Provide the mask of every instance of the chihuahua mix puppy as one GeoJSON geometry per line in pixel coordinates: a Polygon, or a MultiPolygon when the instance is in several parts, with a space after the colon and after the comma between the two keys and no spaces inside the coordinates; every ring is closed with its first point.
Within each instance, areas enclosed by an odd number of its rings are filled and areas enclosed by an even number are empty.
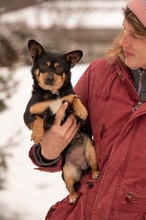
{"type": "Polygon", "coordinates": [[[74,91],[71,82],[71,73],[70,69],[76,65],[82,57],[83,53],[79,50],[72,51],[66,54],[49,51],[45,50],[41,44],[34,40],[29,40],[28,44],[28,48],[33,62],[32,70],[31,71],[33,80],[33,84],[32,95],[27,105],[24,115],[24,121],[28,128],[32,130],[32,139],[35,144],[39,144],[42,139],[45,130],[49,129],[53,125],[56,113],[62,104],[64,102],[68,102],[68,107],[64,116],[62,120],[62,125],[70,114],[74,114],[77,120],[80,125],[79,129],[77,133],[73,139],[62,153],[63,157],[62,174],[63,179],[65,182],[70,194],[69,199],[69,203],[75,203],[78,197],[76,190],[79,186],[80,181],[84,173],[90,169],[92,173],[92,178],[94,179],[98,178],[99,174],[97,167],[96,153],[93,141],[90,136],[88,131],[88,127],[86,121],[88,115],[87,111],[74,91]]]}

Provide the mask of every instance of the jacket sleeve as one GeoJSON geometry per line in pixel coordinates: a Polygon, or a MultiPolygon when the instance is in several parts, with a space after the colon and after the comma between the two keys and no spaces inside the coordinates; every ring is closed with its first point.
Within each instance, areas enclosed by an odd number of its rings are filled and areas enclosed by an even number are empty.
{"type": "Polygon", "coordinates": [[[37,168],[34,168],[39,170],[41,171],[52,172],[56,172],[61,170],[62,164],[62,156],[59,157],[54,160],[49,161],[48,159],[48,161],[43,159],[41,156],[40,152],[39,147],[38,145],[33,145],[30,150],[29,152],[29,156],[32,161],[37,168]]]}

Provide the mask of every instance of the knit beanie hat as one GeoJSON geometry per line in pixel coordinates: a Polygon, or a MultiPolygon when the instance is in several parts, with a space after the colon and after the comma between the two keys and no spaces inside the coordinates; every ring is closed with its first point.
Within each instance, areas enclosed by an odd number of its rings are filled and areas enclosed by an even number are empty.
{"type": "Polygon", "coordinates": [[[146,0],[129,0],[126,6],[132,11],[144,26],[145,28],[146,26],[146,0]]]}

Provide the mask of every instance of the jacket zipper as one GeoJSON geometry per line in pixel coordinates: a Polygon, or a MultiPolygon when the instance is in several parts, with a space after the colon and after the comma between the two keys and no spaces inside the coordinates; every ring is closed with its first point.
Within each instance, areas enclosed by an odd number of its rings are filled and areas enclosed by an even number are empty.
{"type": "Polygon", "coordinates": [[[141,91],[142,87],[142,76],[144,71],[140,70],[138,71],[139,73],[139,77],[140,75],[139,80],[138,92],[139,96],[140,96],[141,91]]]}
{"type": "MultiPolygon", "coordinates": [[[[143,74],[144,70],[143,72],[140,68],[138,71],[139,75],[139,79],[138,92],[139,98],[140,96],[141,91],[142,87],[142,78],[143,74]]],[[[133,109],[135,111],[141,106],[142,102],[141,101],[139,102],[138,103],[133,109]]]]}

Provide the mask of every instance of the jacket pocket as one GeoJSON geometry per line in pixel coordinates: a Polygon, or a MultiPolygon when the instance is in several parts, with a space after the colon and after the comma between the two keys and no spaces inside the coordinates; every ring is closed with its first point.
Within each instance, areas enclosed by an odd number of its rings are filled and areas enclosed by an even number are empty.
{"type": "MultiPolygon", "coordinates": [[[[146,220],[146,191],[134,189],[135,188],[126,188],[124,192],[124,194],[121,203],[121,212],[125,213],[128,212],[129,212],[129,215],[130,219],[137,220],[146,220]]],[[[126,218],[124,219],[126,220],[126,218]]]]}
{"type": "MultiPolygon", "coordinates": [[[[124,194],[124,196],[122,204],[126,204],[124,205],[128,204],[127,205],[131,203],[132,204],[141,204],[146,205],[146,193],[145,191],[133,189],[131,188],[126,188],[124,194]]],[[[146,208],[146,207],[145,205],[145,210],[146,208]]]]}

